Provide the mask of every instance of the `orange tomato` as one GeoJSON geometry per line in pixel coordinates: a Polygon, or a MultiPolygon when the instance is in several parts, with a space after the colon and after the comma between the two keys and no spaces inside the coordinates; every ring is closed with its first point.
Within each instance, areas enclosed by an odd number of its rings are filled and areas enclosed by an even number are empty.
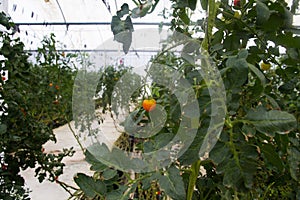
{"type": "Polygon", "coordinates": [[[155,110],[156,105],[156,101],[153,99],[147,99],[143,100],[143,101],[142,105],[144,109],[145,110],[149,112],[153,110],[154,108],[155,110]]]}
{"type": "Polygon", "coordinates": [[[53,83],[49,83],[49,86],[52,87],[53,85],[53,83]]]}

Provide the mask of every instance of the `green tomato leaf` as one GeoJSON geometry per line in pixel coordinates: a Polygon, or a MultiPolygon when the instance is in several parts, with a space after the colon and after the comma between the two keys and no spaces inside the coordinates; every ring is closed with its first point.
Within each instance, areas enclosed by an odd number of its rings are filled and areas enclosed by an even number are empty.
{"type": "Polygon", "coordinates": [[[300,1],[298,0],[293,0],[293,2],[291,7],[291,11],[294,15],[296,12],[296,11],[299,7],[299,3],[300,1]]]}
{"type": "Polygon", "coordinates": [[[280,108],[280,107],[277,102],[274,98],[270,96],[265,94],[266,97],[274,109],[279,110],[280,108]]]}
{"type": "Polygon", "coordinates": [[[98,160],[87,150],[85,152],[85,160],[92,165],[91,168],[91,170],[101,172],[108,168],[109,167],[105,165],[98,160]]]}
{"type": "Polygon", "coordinates": [[[124,31],[124,25],[121,19],[117,16],[113,16],[112,19],[111,25],[111,29],[114,35],[115,35],[123,31],[124,31]]]}
{"type": "Polygon", "coordinates": [[[263,133],[268,134],[272,134],[276,132],[282,134],[284,134],[296,127],[296,120],[294,116],[293,115],[283,111],[273,110],[269,111],[259,110],[250,110],[245,117],[245,119],[249,121],[249,123],[253,124],[257,130],[258,130],[263,133]]]}
{"type": "Polygon", "coordinates": [[[224,35],[224,34],[223,30],[219,30],[215,32],[213,36],[213,38],[211,42],[213,46],[216,45],[221,45],[223,46],[222,42],[224,35]]]}
{"type": "MultiPolygon", "coordinates": [[[[143,159],[136,158],[132,158],[132,155],[128,154],[127,152],[122,150],[118,148],[114,148],[110,151],[107,146],[103,143],[102,144],[98,143],[96,143],[92,145],[87,147],[88,151],[98,160],[108,166],[109,166],[113,167],[122,171],[127,171],[125,170],[131,169],[136,171],[149,170],[147,162],[143,159]]],[[[161,161],[162,162],[167,159],[169,159],[169,154],[167,151],[165,155],[160,154],[158,155],[162,156],[161,161]]],[[[158,160],[160,158],[154,157],[158,160]]],[[[169,162],[168,160],[165,162],[169,162]]]]}
{"type": "Polygon", "coordinates": [[[240,47],[240,37],[239,37],[234,33],[224,38],[224,42],[223,43],[224,49],[226,49],[228,51],[234,51],[240,47]]]}
{"type": "Polygon", "coordinates": [[[177,0],[177,5],[179,8],[183,8],[187,7],[191,9],[191,10],[195,10],[197,2],[197,0],[177,0]]]}
{"type": "Polygon", "coordinates": [[[195,10],[196,8],[197,0],[189,0],[188,3],[189,7],[191,10],[195,10]]]}
{"type": "Polygon", "coordinates": [[[295,77],[285,83],[279,87],[279,91],[286,94],[290,94],[297,86],[297,85],[299,82],[300,78],[299,77],[295,77]]]}
{"type": "Polygon", "coordinates": [[[237,184],[241,177],[241,172],[240,170],[233,159],[230,159],[227,163],[224,172],[223,183],[225,186],[233,188],[237,184]]]}
{"type": "Polygon", "coordinates": [[[190,19],[184,9],[180,11],[179,14],[179,18],[187,25],[189,25],[190,21],[190,19]]]}
{"type": "Polygon", "coordinates": [[[289,48],[288,50],[287,48],[287,53],[289,57],[295,60],[299,60],[300,59],[299,56],[299,51],[298,50],[300,49],[293,48],[289,48]]]}
{"type": "Polygon", "coordinates": [[[199,42],[195,41],[190,41],[186,43],[182,50],[182,52],[184,52],[188,54],[192,53],[198,50],[199,50],[200,46],[199,42]]]}
{"type": "Polygon", "coordinates": [[[186,198],[186,194],[184,184],[181,176],[180,175],[180,170],[174,166],[171,166],[166,172],[166,174],[158,177],[159,183],[161,187],[166,193],[169,196],[173,199],[179,200],[183,200],[186,198]]]}
{"type": "Polygon", "coordinates": [[[286,33],[288,34],[281,34],[276,37],[271,38],[277,45],[281,45],[287,48],[300,48],[300,37],[298,36],[294,36],[290,33],[286,33]]]}
{"type": "Polygon", "coordinates": [[[290,171],[291,177],[297,181],[299,181],[300,179],[300,153],[299,149],[298,149],[294,147],[290,147],[289,149],[288,147],[288,160],[290,168],[290,171]]]}
{"type": "Polygon", "coordinates": [[[119,16],[113,16],[112,19],[111,25],[111,29],[114,35],[114,40],[115,40],[123,44],[123,50],[125,54],[127,54],[129,50],[132,40],[133,25],[130,16],[127,16],[125,20],[121,20],[119,16]]]}
{"type": "Polygon", "coordinates": [[[127,3],[125,3],[121,6],[121,10],[117,11],[117,16],[120,18],[122,18],[124,15],[129,14],[129,7],[127,3]]]}
{"type": "Polygon", "coordinates": [[[293,23],[293,16],[292,12],[285,8],[284,9],[284,22],[283,24],[284,28],[291,28],[293,23]]]}
{"type": "Polygon", "coordinates": [[[7,126],[4,124],[0,124],[0,134],[2,134],[6,132],[7,130],[7,126]]]}
{"type": "Polygon", "coordinates": [[[123,50],[126,55],[129,51],[130,46],[132,41],[132,32],[130,30],[126,30],[126,31],[121,32],[114,36],[114,39],[119,42],[123,44],[123,50]]]}
{"type": "Polygon", "coordinates": [[[216,164],[219,164],[223,162],[224,160],[229,159],[229,158],[231,154],[230,155],[230,150],[226,144],[221,142],[218,142],[210,152],[209,155],[210,159],[216,164]]]}
{"type": "Polygon", "coordinates": [[[261,24],[259,25],[266,23],[270,16],[270,11],[268,7],[263,2],[259,1],[256,2],[257,6],[256,4],[257,20],[257,24],[261,24]]]}
{"type": "Polygon", "coordinates": [[[227,59],[226,64],[226,77],[224,81],[226,89],[228,89],[237,88],[241,86],[247,81],[248,77],[248,65],[247,61],[243,58],[233,57],[231,57],[227,59]]]}
{"type": "Polygon", "coordinates": [[[242,49],[238,54],[238,58],[242,59],[246,59],[248,56],[248,51],[246,49],[242,49]]]}
{"type": "Polygon", "coordinates": [[[240,160],[241,172],[243,180],[245,187],[251,189],[253,186],[253,179],[255,172],[256,174],[257,166],[257,161],[248,157],[242,157],[240,160]]]}
{"type": "Polygon", "coordinates": [[[208,0],[200,0],[201,6],[203,10],[207,10],[208,4],[208,0]]]}
{"type": "Polygon", "coordinates": [[[263,87],[267,86],[266,85],[266,79],[264,75],[258,68],[253,65],[248,63],[248,66],[251,71],[258,77],[263,87]]]}
{"type": "Polygon", "coordinates": [[[148,1],[146,4],[139,6],[133,9],[131,13],[132,18],[136,18],[140,17],[140,18],[145,16],[148,12],[152,6],[152,1],[148,1]]]}
{"type": "Polygon", "coordinates": [[[254,125],[250,125],[244,124],[242,127],[242,132],[249,137],[253,137],[256,133],[256,131],[254,127],[252,126],[254,125]]]}
{"type": "Polygon", "coordinates": [[[126,191],[127,189],[128,191],[128,186],[122,185],[121,184],[117,190],[113,190],[107,193],[107,195],[105,196],[107,200],[122,200],[127,198],[127,199],[129,198],[129,194],[128,193],[124,195],[124,194],[126,191]]]}
{"type": "Polygon", "coordinates": [[[93,178],[82,173],[78,173],[74,178],[75,183],[77,184],[87,197],[92,198],[96,197],[97,195],[99,196],[103,196],[106,192],[106,186],[102,181],[98,180],[95,181],[93,178]]]}
{"type": "Polygon", "coordinates": [[[218,164],[217,169],[217,173],[220,174],[224,174],[223,180],[223,184],[228,187],[235,188],[240,188],[241,183],[242,183],[246,186],[244,187],[251,189],[253,185],[253,177],[257,170],[257,161],[258,153],[255,146],[251,145],[243,145],[238,148],[240,148],[240,152],[239,157],[235,159],[227,157],[222,163],[218,164]]]}
{"type": "Polygon", "coordinates": [[[268,162],[269,163],[274,166],[281,172],[283,171],[284,167],[284,166],[281,159],[275,149],[273,145],[269,144],[262,144],[261,149],[261,151],[263,155],[268,162]]]}
{"type": "Polygon", "coordinates": [[[206,135],[201,133],[206,132],[209,125],[210,120],[203,120],[201,123],[201,127],[200,127],[196,136],[193,140],[192,144],[189,147],[179,159],[180,163],[184,165],[190,165],[195,162],[199,159],[199,152],[201,148],[205,136],[206,135]]]}
{"type": "Polygon", "coordinates": [[[117,171],[112,169],[108,169],[104,171],[102,175],[105,180],[107,180],[111,179],[117,175],[117,171]]]}

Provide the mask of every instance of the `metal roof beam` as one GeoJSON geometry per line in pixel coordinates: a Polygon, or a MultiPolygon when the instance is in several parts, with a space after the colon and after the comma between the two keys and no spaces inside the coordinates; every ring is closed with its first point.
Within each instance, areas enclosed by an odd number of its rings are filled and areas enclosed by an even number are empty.
{"type": "MultiPolygon", "coordinates": [[[[32,22],[34,23],[18,22],[14,24],[18,26],[36,26],[34,25],[40,26],[57,25],[62,25],[66,26],[75,25],[111,25],[111,22],[32,22]]],[[[148,22],[134,22],[133,25],[164,25],[169,26],[172,24],[170,23],[166,23],[148,22]]]]}

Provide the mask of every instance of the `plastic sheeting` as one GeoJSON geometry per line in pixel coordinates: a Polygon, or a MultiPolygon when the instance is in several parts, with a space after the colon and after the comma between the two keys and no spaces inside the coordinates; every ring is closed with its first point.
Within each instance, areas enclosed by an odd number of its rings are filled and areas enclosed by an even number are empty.
{"type": "MultiPolygon", "coordinates": [[[[91,50],[96,48],[109,38],[113,37],[109,24],[112,17],[121,6],[124,3],[128,3],[130,8],[134,8],[135,6],[132,1],[108,0],[25,0],[8,0],[8,13],[15,23],[22,23],[24,24],[19,26],[20,32],[19,36],[25,44],[27,49],[35,50],[40,46],[40,42],[44,36],[48,36],[52,33],[56,34],[56,39],[62,42],[61,49],[72,50],[91,50]],[[52,22],[57,23],[84,23],[103,22],[107,24],[103,25],[51,25],[52,22]],[[40,25],[32,25],[32,23],[43,23],[40,25]],[[23,25],[27,23],[30,25],[23,25]]],[[[166,6],[167,9],[171,6],[169,1],[160,1],[155,10],[155,12],[142,18],[133,19],[133,23],[137,22],[150,23],[156,22],[154,23],[166,22],[160,14],[166,6]]],[[[152,28],[158,28],[158,25],[142,25],[144,26],[139,25],[134,27],[136,29],[149,27],[152,28]]]]}
{"type": "MultiPolygon", "coordinates": [[[[69,50],[84,50],[91,51],[98,48],[100,45],[108,39],[113,37],[109,24],[113,15],[115,15],[123,3],[128,3],[132,10],[135,6],[132,0],[49,0],[3,0],[8,4],[7,9],[8,13],[15,23],[41,23],[41,25],[19,25],[20,32],[19,34],[27,49],[34,50],[41,45],[40,42],[44,36],[48,36],[52,33],[56,34],[56,39],[61,42],[60,49],[69,50]],[[64,23],[71,23],[78,22],[80,23],[103,22],[107,24],[102,25],[49,25],[53,22],[64,23]]],[[[169,22],[160,15],[165,7],[167,12],[171,5],[170,1],[160,0],[154,12],[142,18],[137,18],[133,19],[133,23],[139,22],[148,23],[152,23],[169,22]]],[[[193,20],[202,19],[203,13],[200,7],[196,10],[196,14],[193,15],[193,20]]],[[[158,28],[158,25],[135,25],[134,29],[158,28]]],[[[300,25],[300,15],[294,17],[294,25],[300,25]]],[[[287,1],[291,3],[292,0],[287,1]]]]}

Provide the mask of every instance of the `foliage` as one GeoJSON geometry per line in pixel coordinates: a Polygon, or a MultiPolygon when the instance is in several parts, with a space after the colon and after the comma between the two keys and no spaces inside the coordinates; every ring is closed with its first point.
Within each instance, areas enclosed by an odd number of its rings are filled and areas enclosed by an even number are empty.
{"type": "Polygon", "coordinates": [[[123,75],[131,70],[131,67],[121,64],[117,66],[107,66],[102,69],[98,72],[100,75],[99,81],[97,85],[96,92],[99,96],[99,102],[97,103],[97,107],[102,108],[104,113],[107,110],[111,110],[112,93],[113,93],[115,85],[120,79],[123,75]]]}
{"type": "MultiPolygon", "coordinates": [[[[199,159],[198,154],[204,137],[201,133],[206,132],[211,118],[211,104],[207,84],[196,70],[188,56],[184,58],[166,51],[160,52],[152,61],[172,68],[183,73],[188,81],[193,84],[201,112],[200,121],[201,125],[193,142],[187,151],[170,167],[152,172],[135,174],[134,178],[128,177],[124,180],[115,179],[118,186],[114,192],[116,196],[111,197],[109,192],[100,194],[101,198],[114,199],[127,199],[128,192],[134,192],[140,183],[145,192],[148,188],[144,184],[154,183],[158,185],[157,191],[163,191],[165,195],[175,199],[298,199],[300,195],[299,124],[300,120],[299,109],[300,78],[299,73],[300,37],[295,34],[300,31],[292,26],[292,18],[298,5],[298,1],[294,1],[291,12],[283,0],[268,1],[243,0],[235,4],[224,0],[220,2],[204,0],[199,2],[194,0],[182,1],[172,0],[171,29],[194,39],[201,47],[207,51],[216,64],[222,76],[225,86],[227,102],[227,110],[225,122],[220,138],[207,157],[199,159]],[[200,6],[208,12],[208,17],[195,22],[191,21],[192,11],[200,6]],[[260,69],[261,62],[270,64],[270,69],[260,69]],[[197,33],[205,31],[204,37],[195,37],[192,33],[197,33]]],[[[129,151],[144,152],[151,152],[157,150],[172,140],[178,129],[181,119],[180,107],[176,98],[166,87],[154,82],[150,87],[151,95],[167,112],[167,120],[163,127],[156,135],[149,138],[138,138],[126,137],[126,133],[122,134],[122,138],[129,141],[128,145],[134,144],[134,150],[129,147],[129,151]]],[[[125,3],[113,18],[111,26],[116,41],[123,43],[123,49],[125,53],[129,52],[131,41],[131,33],[133,29],[131,18],[142,17],[151,12],[155,7],[158,1],[134,1],[137,7],[131,10],[125,3]]],[[[113,173],[109,163],[102,164],[97,152],[90,163],[95,173],[113,173]]],[[[142,105],[138,102],[132,113],[140,115],[136,120],[148,120],[147,113],[140,111],[142,105]]],[[[94,176],[94,181],[101,181],[100,186],[107,183],[102,179],[94,176]]],[[[185,53],[190,53],[195,51],[186,44],[185,53]]],[[[142,99],[146,99],[145,91],[141,90],[140,95],[142,99]]],[[[81,184],[78,184],[84,193],[87,188],[81,184]]],[[[88,151],[87,160],[91,161],[91,155],[88,151]]]]}
{"type": "MultiPolygon", "coordinates": [[[[96,144],[89,147],[85,151],[86,160],[90,163],[94,176],[79,173],[73,178],[79,188],[72,196],[73,199],[165,199],[170,198],[178,200],[185,199],[300,199],[300,189],[299,108],[300,78],[299,71],[300,37],[296,34],[300,31],[292,25],[292,19],[299,2],[295,0],[290,10],[284,0],[242,0],[237,3],[227,1],[189,0],[184,1],[172,0],[171,29],[191,39],[189,43],[185,43],[180,56],[165,48],[150,61],[158,66],[168,66],[156,69],[162,80],[166,80],[171,70],[182,73],[184,78],[192,87],[196,97],[201,115],[195,124],[191,121],[191,126],[200,124],[195,137],[186,152],[166,167],[149,172],[138,173],[122,171],[116,167],[116,163],[126,162],[127,154],[122,149],[135,154],[154,152],[166,146],[176,135],[184,119],[180,101],[169,89],[155,78],[152,71],[148,69],[147,74],[153,81],[151,85],[145,84],[129,97],[121,91],[116,95],[122,95],[117,101],[130,101],[130,114],[122,125],[125,129],[117,144],[121,149],[114,149],[111,153],[115,159],[104,162],[100,157],[110,152],[105,144],[96,144]],[[226,115],[219,140],[206,155],[199,157],[199,152],[213,117],[212,104],[209,87],[212,83],[199,74],[194,62],[195,57],[199,56],[199,49],[208,54],[217,67],[222,77],[226,94],[226,115]],[[136,126],[143,127],[152,123],[151,113],[142,109],[142,100],[152,97],[157,102],[156,107],[162,107],[166,112],[166,120],[162,127],[154,136],[138,138],[132,136],[129,124],[133,121],[136,126]],[[207,17],[194,22],[190,16],[201,6],[207,13],[207,17]],[[270,64],[270,68],[261,69],[261,63],[270,64]]],[[[57,54],[54,37],[44,41],[46,45],[38,53],[36,66],[28,62],[28,55],[24,53],[23,44],[17,39],[12,39],[13,33],[1,32],[3,42],[1,53],[6,59],[1,61],[3,70],[9,70],[9,81],[2,80],[1,94],[5,101],[2,107],[8,114],[1,117],[1,149],[5,154],[1,175],[7,188],[1,189],[4,193],[10,191],[25,192],[17,189],[23,185],[23,179],[18,176],[19,168],[34,167],[37,160],[41,165],[40,180],[44,179],[46,175],[44,171],[49,173],[50,180],[55,180],[62,170],[53,170],[57,166],[62,167],[61,158],[72,153],[68,151],[57,157],[53,155],[46,155],[41,152],[42,144],[51,139],[55,139],[52,132],[53,121],[66,122],[70,119],[70,100],[74,74],[69,65],[70,60],[63,55],[57,54]],[[46,166],[41,164],[49,160],[55,165],[46,166]],[[57,99],[61,104],[54,103],[57,99]],[[45,105],[40,105],[41,100],[45,105]],[[54,87],[58,84],[59,89],[54,87]]],[[[108,66],[101,71],[101,75],[84,70],[76,77],[80,84],[74,86],[75,90],[80,89],[88,93],[95,82],[100,82],[94,92],[101,94],[96,103],[104,112],[116,109],[112,103],[113,91],[117,83],[129,86],[139,80],[124,66],[108,66]],[[93,78],[91,83],[85,79],[89,72],[93,78]],[[124,76],[132,78],[123,80],[124,76]]],[[[137,6],[131,10],[127,4],[123,4],[112,20],[111,27],[115,40],[122,43],[124,52],[129,53],[134,29],[132,19],[145,16],[153,11],[159,1],[133,1],[137,6]]],[[[82,131],[90,127],[93,119],[83,113],[83,122],[82,131]]],[[[137,169],[145,165],[137,159],[132,159],[131,167],[137,169]]],[[[1,16],[2,24],[9,29],[14,25],[1,16]]],[[[161,162],[174,159],[162,157],[161,162]]],[[[79,108],[87,105],[72,105],[79,108]]],[[[82,95],[83,100],[88,96],[82,95]]]]}
{"type": "Polygon", "coordinates": [[[64,124],[72,120],[72,92],[75,78],[77,70],[75,60],[78,55],[70,53],[58,52],[56,49],[58,45],[55,39],[55,35],[51,34],[49,38],[44,38],[42,42],[43,46],[39,48],[36,57],[36,62],[33,68],[33,73],[40,77],[37,79],[32,79],[31,85],[34,87],[35,86],[41,90],[40,95],[39,102],[44,102],[47,106],[40,104],[36,103],[36,107],[32,110],[35,114],[37,120],[41,121],[53,128],[64,124]]]}
{"type": "Polygon", "coordinates": [[[46,178],[54,182],[63,172],[64,163],[61,162],[64,157],[73,155],[73,149],[64,149],[60,154],[48,154],[44,152],[43,145],[48,141],[56,141],[53,129],[56,125],[69,121],[72,90],[72,77],[74,73],[70,68],[69,61],[55,51],[54,35],[50,39],[46,39],[42,42],[43,47],[39,49],[37,57],[37,64],[32,64],[29,60],[29,55],[24,49],[24,45],[19,38],[14,35],[16,31],[14,25],[4,13],[0,13],[0,23],[8,29],[0,32],[1,42],[2,42],[0,50],[1,60],[1,68],[2,72],[6,72],[8,79],[1,79],[1,98],[4,100],[1,106],[2,113],[1,118],[1,131],[0,152],[4,153],[1,155],[0,183],[1,199],[29,199],[23,188],[24,181],[19,172],[28,168],[35,168],[36,175],[41,183],[46,178]],[[55,98],[59,98],[58,105],[55,98]]]}

